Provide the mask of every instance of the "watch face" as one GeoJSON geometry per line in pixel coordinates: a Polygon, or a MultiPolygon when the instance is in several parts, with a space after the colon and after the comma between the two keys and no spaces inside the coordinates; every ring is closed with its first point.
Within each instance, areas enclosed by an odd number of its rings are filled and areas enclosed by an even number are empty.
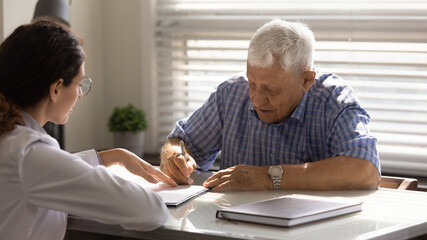
{"type": "Polygon", "coordinates": [[[283,172],[283,171],[280,167],[276,166],[271,166],[269,169],[269,175],[273,177],[281,177],[283,172]]]}
{"type": "Polygon", "coordinates": [[[271,170],[271,175],[276,176],[282,174],[279,172],[281,172],[279,168],[277,167],[273,167],[271,170]]]}

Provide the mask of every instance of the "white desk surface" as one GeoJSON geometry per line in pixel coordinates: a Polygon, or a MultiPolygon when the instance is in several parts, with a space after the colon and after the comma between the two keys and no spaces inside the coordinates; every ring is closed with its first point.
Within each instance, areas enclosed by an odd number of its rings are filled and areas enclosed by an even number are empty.
{"type": "Polygon", "coordinates": [[[342,191],[285,191],[275,194],[271,191],[220,193],[209,192],[191,200],[176,208],[170,207],[168,220],[164,226],[156,230],[149,232],[128,231],[123,229],[119,226],[107,225],[76,217],[69,217],[68,230],[81,231],[126,237],[152,239],[176,239],[307,239],[323,239],[327,240],[336,239],[405,239],[427,234],[427,192],[409,191],[386,189],[378,190],[342,191]],[[215,212],[219,209],[283,195],[293,194],[295,193],[322,196],[335,196],[356,198],[364,201],[361,212],[288,228],[277,227],[264,225],[216,219],[215,212]]]}

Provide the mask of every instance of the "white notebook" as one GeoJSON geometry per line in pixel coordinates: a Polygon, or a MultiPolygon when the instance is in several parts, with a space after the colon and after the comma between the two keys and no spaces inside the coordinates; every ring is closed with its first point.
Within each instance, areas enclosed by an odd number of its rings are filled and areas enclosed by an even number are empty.
{"type": "Polygon", "coordinates": [[[209,190],[199,185],[179,185],[176,187],[171,187],[168,185],[161,182],[156,184],[150,183],[144,179],[127,171],[125,168],[118,165],[115,165],[108,168],[111,172],[121,177],[126,180],[134,182],[145,188],[151,189],[153,191],[157,192],[162,198],[167,206],[173,206],[175,207],[184,202],[203,193],[209,190]]]}

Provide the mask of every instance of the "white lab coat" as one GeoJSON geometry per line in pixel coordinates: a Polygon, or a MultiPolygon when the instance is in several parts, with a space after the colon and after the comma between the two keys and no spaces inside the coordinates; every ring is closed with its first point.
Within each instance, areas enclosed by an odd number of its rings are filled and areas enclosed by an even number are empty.
{"type": "Polygon", "coordinates": [[[0,238],[4,240],[32,239],[55,240],[63,239],[66,229],[67,213],[110,224],[118,224],[127,229],[146,231],[155,229],[166,222],[168,215],[167,209],[161,198],[154,192],[127,181],[110,173],[105,167],[99,164],[96,152],[92,149],[79,155],[69,153],[60,149],[57,141],[48,135],[40,125],[29,115],[24,112],[25,126],[18,126],[12,131],[0,136],[0,238]]]}

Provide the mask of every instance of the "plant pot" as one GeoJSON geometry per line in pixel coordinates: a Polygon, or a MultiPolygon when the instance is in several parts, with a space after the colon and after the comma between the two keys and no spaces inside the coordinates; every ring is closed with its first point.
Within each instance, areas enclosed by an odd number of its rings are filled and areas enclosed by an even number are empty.
{"type": "Polygon", "coordinates": [[[141,157],[143,156],[144,140],[144,131],[141,131],[136,133],[128,131],[124,131],[122,132],[113,132],[113,141],[114,147],[119,148],[124,148],[134,153],[138,156],[141,157]]]}

